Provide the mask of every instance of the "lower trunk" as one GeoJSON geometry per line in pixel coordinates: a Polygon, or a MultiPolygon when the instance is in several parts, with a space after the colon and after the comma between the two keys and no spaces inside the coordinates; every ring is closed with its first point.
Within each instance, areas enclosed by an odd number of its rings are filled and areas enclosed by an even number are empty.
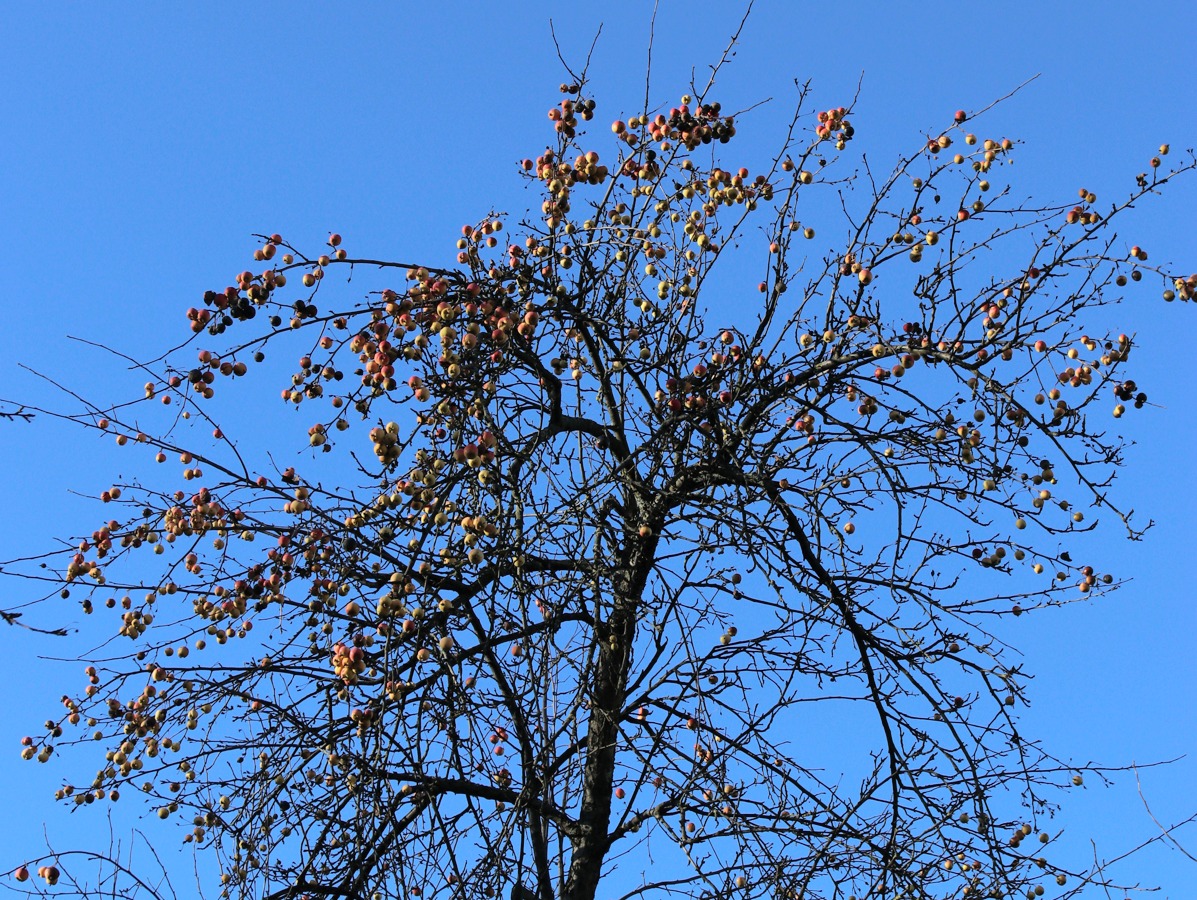
{"type": "Polygon", "coordinates": [[[608,848],[619,723],[618,718],[625,705],[625,696],[632,663],[632,649],[642,594],[653,562],[656,541],[655,537],[647,539],[636,538],[615,584],[615,598],[606,629],[598,634],[599,650],[594,672],[583,779],[583,792],[579,815],[580,835],[573,840],[571,860],[561,900],[594,900],[608,848]]]}

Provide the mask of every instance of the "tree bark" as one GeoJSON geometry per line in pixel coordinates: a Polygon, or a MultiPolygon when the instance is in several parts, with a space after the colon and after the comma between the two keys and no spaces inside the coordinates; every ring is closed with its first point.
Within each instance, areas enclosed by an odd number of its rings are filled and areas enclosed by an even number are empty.
{"type": "Polygon", "coordinates": [[[580,834],[573,841],[571,860],[562,897],[566,900],[593,900],[600,880],[603,862],[610,845],[609,835],[620,715],[625,703],[627,686],[633,660],[632,651],[642,596],[654,560],[657,535],[644,538],[630,528],[630,546],[616,581],[611,613],[606,624],[596,662],[587,737],[582,800],[579,815],[580,834]]]}

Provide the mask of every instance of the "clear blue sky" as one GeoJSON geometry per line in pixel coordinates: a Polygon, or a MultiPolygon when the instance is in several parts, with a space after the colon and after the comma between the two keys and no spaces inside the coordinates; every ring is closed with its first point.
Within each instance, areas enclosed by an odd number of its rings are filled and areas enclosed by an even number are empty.
{"type": "MultiPolygon", "coordinates": [[[[566,59],[580,61],[602,23],[592,69],[600,106],[596,124],[641,108],[650,2],[589,4],[409,3],[0,4],[5,23],[0,39],[0,239],[9,259],[0,269],[0,396],[53,405],[69,403],[17,366],[26,363],[101,401],[130,396],[145,379],[124,372],[115,359],[66,340],[73,334],[146,359],[185,337],[184,310],[249,263],[253,232],[276,232],[312,247],[337,230],[361,256],[445,262],[459,226],[495,208],[517,212],[534,199],[515,175],[515,161],[542,151],[548,136],[546,113],[564,76],[550,37],[550,12],[566,59]]],[[[1197,143],[1197,86],[1186,45],[1196,20],[1189,2],[941,4],[771,2],[758,2],[719,94],[729,109],[790,93],[792,78],[811,79],[819,108],[847,103],[862,81],[854,123],[882,167],[943,125],[953,110],[981,108],[1037,73],[1040,78],[992,115],[993,126],[1027,143],[1017,158],[1023,185],[1055,203],[1084,185],[1111,198],[1127,190],[1161,142],[1187,148],[1197,143]]],[[[1023,618],[1016,639],[1037,674],[1024,727],[1062,756],[1115,764],[1187,757],[1142,775],[1145,794],[1161,822],[1197,811],[1197,734],[1191,500],[1197,493],[1191,450],[1197,435],[1191,343],[1197,311],[1144,290],[1123,309],[1124,329],[1138,332],[1137,378],[1157,406],[1123,421],[1136,440],[1117,490],[1142,520],[1158,523],[1142,543],[1129,544],[1112,529],[1098,543],[1107,568],[1133,581],[1098,604],[1023,618]]],[[[38,663],[36,654],[70,656],[82,646],[0,628],[0,675],[10,687],[0,730],[0,779],[9,813],[0,822],[0,870],[44,850],[42,822],[56,847],[105,830],[99,816],[69,816],[51,805],[60,778],[89,770],[83,754],[43,767],[20,766],[18,740],[56,712],[59,696],[78,687],[78,665],[38,663]]],[[[97,493],[130,463],[107,444],[46,421],[0,425],[0,558],[48,547],[53,537],[93,528],[99,507],[69,492],[97,493]]],[[[661,0],[653,59],[653,103],[671,103],[717,57],[739,17],[739,3],[661,0]]],[[[1132,781],[1123,777],[1113,789],[1077,791],[1068,808],[1070,827],[1094,832],[1108,856],[1153,833],[1132,781]]],[[[1137,218],[1127,241],[1197,271],[1196,178],[1137,218]]],[[[1163,848],[1143,857],[1141,879],[1171,897],[1190,896],[1197,865],[1163,848]]],[[[741,120],[743,138],[766,148],[788,106],[783,99],[741,120]]],[[[5,583],[4,607],[32,596],[25,585],[5,583]]],[[[171,832],[145,823],[162,847],[171,846],[171,832]]],[[[1178,837],[1197,854],[1197,828],[1178,837]]],[[[59,624],[53,608],[29,614],[59,624]]]]}

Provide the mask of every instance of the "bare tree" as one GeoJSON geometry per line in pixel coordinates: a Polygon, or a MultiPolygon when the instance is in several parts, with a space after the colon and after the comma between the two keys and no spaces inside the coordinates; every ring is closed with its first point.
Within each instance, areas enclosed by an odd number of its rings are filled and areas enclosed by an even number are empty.
{"type": "Polygon", "coordinates": [[[1004,617],[1093,597],[1118,585],[1073,546],[1098,520],[1138,533],[1109,490],[1123,444],[1107,425],[1147,399],[1125,371],[1135,340],[1110,328],[1106,307],[1143,279],[1186,301],[1197,288],[1118,241],[1113,222],[1195,164],[1159,153],[1126,197],[1018,200],[1006,164],[1018,147],[963,111],[881,177],[848,150],[856,134],[850,106],[811,111],[802,85],[784,145],[758,173],[730,161],[741,122],[705,88],[615,123],[606,142],[583,133],[596,108],[581,71],[549,112],[555,144],[520,167],[544,205],[513,227],[493,212],[461,230],[456,266],[353,257],[337,234],[314,256],[276,235],[262,235],[252,270],[187,312],[197,346],[149,365],[145,399],[68,417],[182,464],[183,487],[129,481],[103,492],[113,517],[71,545],[56,574],[24,568],[101,618],[111,610],[125,644],[102,644],[80,690],[24,756],[48,761],[55,745],[100,742],[107,752],[98,773],[59,792],[66,803],[97,805],[136,789],[222,865],[222,896],[255,897],[713,897],[1069,896],[1108,877],[1055,860],[1045,822],[1061,789],[1091,770],[1059,760],[1017,728],[1025,675],[1001,640],[1004,617]],[[210,420],[207,405],[277,343],[300,357],[281,399],[307,414],[309,459],[261,474],[241,437],[210,420]],[[817,765],[820,725],[862,720],[875,741],[852,779],[817,765]],[[155,403],[185,418],[151,430],[155,403]]]}

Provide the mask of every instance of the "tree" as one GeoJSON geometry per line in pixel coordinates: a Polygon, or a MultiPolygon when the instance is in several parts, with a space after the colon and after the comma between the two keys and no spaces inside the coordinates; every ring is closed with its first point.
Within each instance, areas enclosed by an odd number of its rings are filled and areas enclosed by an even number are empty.
{"type": "MultiPolygon", "coordinates": [[[[962,110],[881,179],[847,155],[856,134],[850,105],[813,112],[801,86],[785,144],[755,173],[735,159],[738,120],[707,86],[614,124],[606,142],[584,133],[597,109],[582,70],[550,111],[554,145],[519,166],[544,203],[511,229],[496,211],[461,229],[455,265],[356,258],[336,233],[313,255],[276,234],[261,235],[251,269],[186,312],[194,345],[148,365],[144,399],[68,416],[126,446],[181,460],[183,485],[133,478],[99,495],[114,513],[66,553],[56,575],[26,570],[99,617],[116,614],[119,643],[100,646],[82,687],[22,754],[46,763],[57,745],[98,742],[106,754],[94,779],[63,786],[59,799],[84,807],[142,790],[164,820],[189,822],[184,839],[221,860],[223,894],[274,898],[387,896],[593,898],[630,847],[652,854],[653,866],[619,884],[626,895],[795,897],[1071,894],[1109,877],[1044,856],[1053,791],[1101,770],[1060,761],[1016,727],[1027,676],[1001,641],[1004,617],[1093,597],[1119,582],[1083,557],[1081,535],[1103,517],[1139,534],[1108,488],[1123,455],[1109,424],[1147,401],[1126,370],[1135,342],[1111,324],[1106,308],[1144,279],[1162,281],[1165,300],[1193,298],[1197,277],[1178,277],[1114,235],[1113,221],[1197,164],[1191,154],[1171,168],[1165,146],[1119,202],[1104,206],[1094,193],[1019,203],[1006,180],[1017,146],[962,110]],[[299,358],[280,397],[303,417],[310,454],[294,466],[252,459],[207,409],[279,344],[299,358]],[[808,725],[821,708],[838,718],[868,715],[878,741],[855,785],[820,770],[808,725]],[[340,273],[379,278],[355,300],[340,273]],[[759,268],[745,289],[744,256],[759,268]]],[[[67,877],[65,861],[39,860],[50,887],[67,877]]]]}

